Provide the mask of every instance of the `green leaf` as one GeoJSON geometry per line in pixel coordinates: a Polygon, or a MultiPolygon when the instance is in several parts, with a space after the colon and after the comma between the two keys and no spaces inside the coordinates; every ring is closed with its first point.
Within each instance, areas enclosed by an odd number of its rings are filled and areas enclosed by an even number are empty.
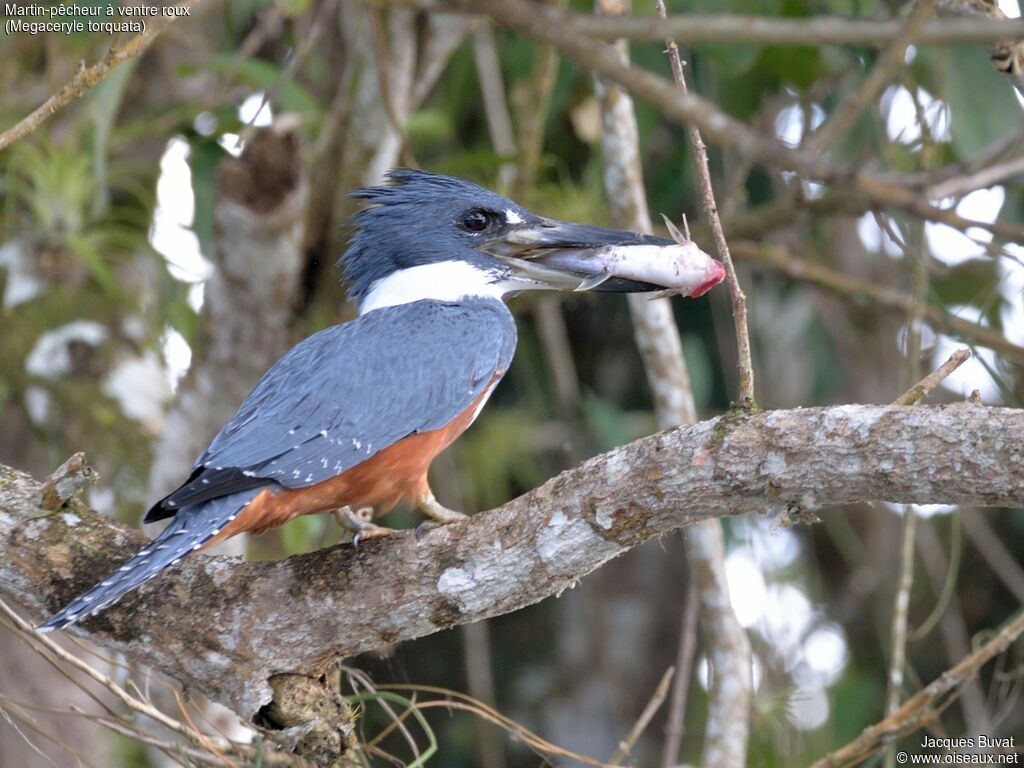
{"type": "Polygon", "coordinates": [[[183,337],[190,345],[194,344],[198,336],[199,316],[185,300],[173,299],[165,305],[165,314],[167,323],[183,337]]]}
{"type": "Polygon", "coordinates": [[[282,543],[287,553],[291,554],[308,551],[314,547],[322,535],[326,518],[320,515],[308,515],[297,518],[281,529],[281,537],[282,543]]]}
{"type": "Polygon", "coordinates": [[[192,178],[192,186],[195,202],[192,228],[199,241],[201,253],[208,259],[212,259],[214,243],[214,214],[216,190],[216,172],[220,162],[227,154],[214,138],[190,134],[189,138],[190,148],[188,162],[192,178]]]}
{"type": "Polygon", "coordinates": [[[277,0],[276,4],[286,18],[295,18],[308,11],[311,6],[311,0],[277,0]]]}
{"type": "Polygon", "coordinates": [[[109,204],[110,193],[107,175],[107,155],[110,136],[126,87],[139,60],[133,58],[117,68],[103,81],[93,89],[89,102],[89,112],[94,126],[93,141],[93,166],[96,179],[97,191],[92,203],[92,216],[97,217],[103,214],[109,204]]]}
{"type": "Polygon", "coordinates": [[[87,268],[93,278],[103,291],[111,298],[119,298],[122,294],[118,280],[103,258],[90,237],[76,233],[71,233],[68,237],[68,243],[75,253],[87,268]]]}
{"type": "Polygon", "coordinates": [[[408,134],[413,141],[419,141],[437,143],[451,137],[455,129],[449,114],[440,109],[421,109],[409,116],[406,128],[408,134]]]}
{"type": "Polygon", "coordinates": [[[801,89],[807,89],[822,75],[819,67],[821,56],[819,48],[800,46],[766,48],[759,60],[758,69],[774,75],[783,83],[793,85],[801,89]]]}
{"type": "Polygon", "coordinates": [[[984,48],[980,46],[955,46],[942,57],[946,90],[945,96],[950,110],[952,141],[962,159],[966,159],[1001,138],[1021,124],[1024,115],[1009,82],[993,68],[984,48]]]}

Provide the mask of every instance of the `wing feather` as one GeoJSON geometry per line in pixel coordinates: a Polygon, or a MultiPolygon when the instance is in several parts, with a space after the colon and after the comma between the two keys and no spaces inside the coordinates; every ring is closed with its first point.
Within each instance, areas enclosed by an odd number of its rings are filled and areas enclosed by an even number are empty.
{"type": "Polygon", "coordinates": [[[146,522],[172,516],[178,508],[275,481],[288,488],[306,487],[332,478],[411,434],[440,428],[462,413],[511,362],[517,336],[511,315],[501,302],[481,300],[455,304],[428,300],[376,310],[350,322],[321,331],[292,348],[266,374],[196,462],[190,480],[155,505],[146,516],[146,522]]]}

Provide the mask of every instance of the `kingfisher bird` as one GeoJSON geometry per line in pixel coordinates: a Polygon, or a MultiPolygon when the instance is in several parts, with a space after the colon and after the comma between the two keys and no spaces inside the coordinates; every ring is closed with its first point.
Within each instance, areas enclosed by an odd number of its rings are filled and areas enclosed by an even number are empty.
{"type": "MultiPolygon", "coordinates": [[[[186,482],[148,509],[144,522],[173,518],[164,530],[113,574],[71,602],[37,629],[48,632],[94,615],[189,554],[243,532],[262,532],[305,514],[346,510],[342,519],[358,539],[390,533],[351,510],[387,511],[403,500],[416,506],[437,525],[454,522],[465,516],[441,505],[431,492],[427,476],[429,464],[473,422],[510,365],[516,344],[516,326],[504,299],[527,289],[644,292],[668,287],[621,277],[607,267],[628,262],[630,252],[674,245],[664,238],[543,218],[508,199],[462,179],[415,170],[394,169],[382,185],[353,191],[365,204],[352,220],[354,235],[339,264],[359,313],[357,319],[322,330],[301,342],[274,364],[197,460],[186,482]]],[[[685,295],[699,295],[723,279],[722,265],[706,256],[698,263],[685,295]]]]}

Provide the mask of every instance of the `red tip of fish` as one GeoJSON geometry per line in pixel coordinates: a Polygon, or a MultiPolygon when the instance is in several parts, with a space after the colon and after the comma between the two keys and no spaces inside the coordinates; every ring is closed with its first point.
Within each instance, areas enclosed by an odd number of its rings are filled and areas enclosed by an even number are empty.
{"type": "Polygon", "coordinates": [[[725,273],[723,265],[718,261],[710,258],[705,272],[704,281],[690,294],[693,298],[701,296],[724,279],[725,273]]]}

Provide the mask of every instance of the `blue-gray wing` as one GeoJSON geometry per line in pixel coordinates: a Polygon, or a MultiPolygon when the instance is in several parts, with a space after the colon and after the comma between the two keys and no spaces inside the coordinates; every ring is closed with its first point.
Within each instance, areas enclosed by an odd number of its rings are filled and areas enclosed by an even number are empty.
{"type": "Polygon", "coordinates": [[[305,487],[334,477],[407,436],[443,427],[469,407],[510,364],[517,338],[513,318],[501,301],[475,300],[454,304],[428,300],[374,310],[351,322],[323,330],[295,346],[271,368],[198,460],[188,481],[148,511],[146,522],[170,516],[179,508],[275,481],[288,488],[305,487]]]}

